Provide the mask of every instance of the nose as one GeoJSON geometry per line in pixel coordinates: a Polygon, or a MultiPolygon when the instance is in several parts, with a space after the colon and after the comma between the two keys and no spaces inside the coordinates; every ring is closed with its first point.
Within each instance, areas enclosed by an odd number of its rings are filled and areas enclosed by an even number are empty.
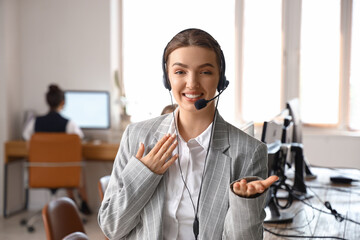
{"type": "Polygon", "coordinates": [[[197,74],[193,72],[189,73],[187,78],[186,87],[190,89],[193,89],[199,86],[199,80],[197,74]]]}

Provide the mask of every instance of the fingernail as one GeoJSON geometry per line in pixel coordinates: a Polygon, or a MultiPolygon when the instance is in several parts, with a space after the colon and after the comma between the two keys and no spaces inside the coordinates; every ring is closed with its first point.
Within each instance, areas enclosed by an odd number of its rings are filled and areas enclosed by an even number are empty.
{"type": "Polygon", "coordinates": [[[176,137],[176,133],[173,133],[172,136],[174,139],[176,137]]]}
{"type": "Polygon", "coordinates": [[[173,143],[175,146],[177,144],[177,140],[176,139],[173,143]]]}

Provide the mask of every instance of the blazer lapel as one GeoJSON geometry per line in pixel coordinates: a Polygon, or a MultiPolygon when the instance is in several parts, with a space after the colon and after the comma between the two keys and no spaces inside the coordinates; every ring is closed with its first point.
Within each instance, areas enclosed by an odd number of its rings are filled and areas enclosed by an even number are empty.
{"type": "Polygon", "coordinates": [[[212,239],[212,232],[219,232],[217,228],[223,228],[223,219],[225,219],[225,215],[228,208],[230,169],[231,158],[224,153],[230,147],[226,123],[221,116],[217,113],[212,141],[207,160],[206,159],[205,173],[203,181],[200,199],[199,213],[200,233],[206,233],[206,236],[202,235],[200,239],[212,239]]]}

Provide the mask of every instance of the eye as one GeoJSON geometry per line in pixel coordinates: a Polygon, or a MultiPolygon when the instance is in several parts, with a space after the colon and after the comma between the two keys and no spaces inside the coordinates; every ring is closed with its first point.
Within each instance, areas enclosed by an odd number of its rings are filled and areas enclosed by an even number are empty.
{"type": "Polygon", "coordinates": [[[175,74],[179,74],[180,75],[186,73],[182,70],[177,70],[176,69],[175,74]]]}
{"type": "Polygon", "coordinates": [[[210,75],[213,73],[210,71],[202,71],[201,74],[210,75]]]}

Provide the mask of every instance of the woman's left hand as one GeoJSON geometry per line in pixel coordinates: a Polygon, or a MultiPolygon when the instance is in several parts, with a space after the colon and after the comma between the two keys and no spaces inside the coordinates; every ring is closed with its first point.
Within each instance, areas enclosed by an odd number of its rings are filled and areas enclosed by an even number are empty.
{"type": "Polygon", "coordinates": [[[258,194],[262,193],[268,188],[275,182],[279,179],[277,175],[273,175],[264,180],[262,180],[252,181],[248,183],[245,179],[240,180],[240,181],[233,184],[233,192],[239,196],[244,197],[250,197],[256,194],[258,194]]]}

